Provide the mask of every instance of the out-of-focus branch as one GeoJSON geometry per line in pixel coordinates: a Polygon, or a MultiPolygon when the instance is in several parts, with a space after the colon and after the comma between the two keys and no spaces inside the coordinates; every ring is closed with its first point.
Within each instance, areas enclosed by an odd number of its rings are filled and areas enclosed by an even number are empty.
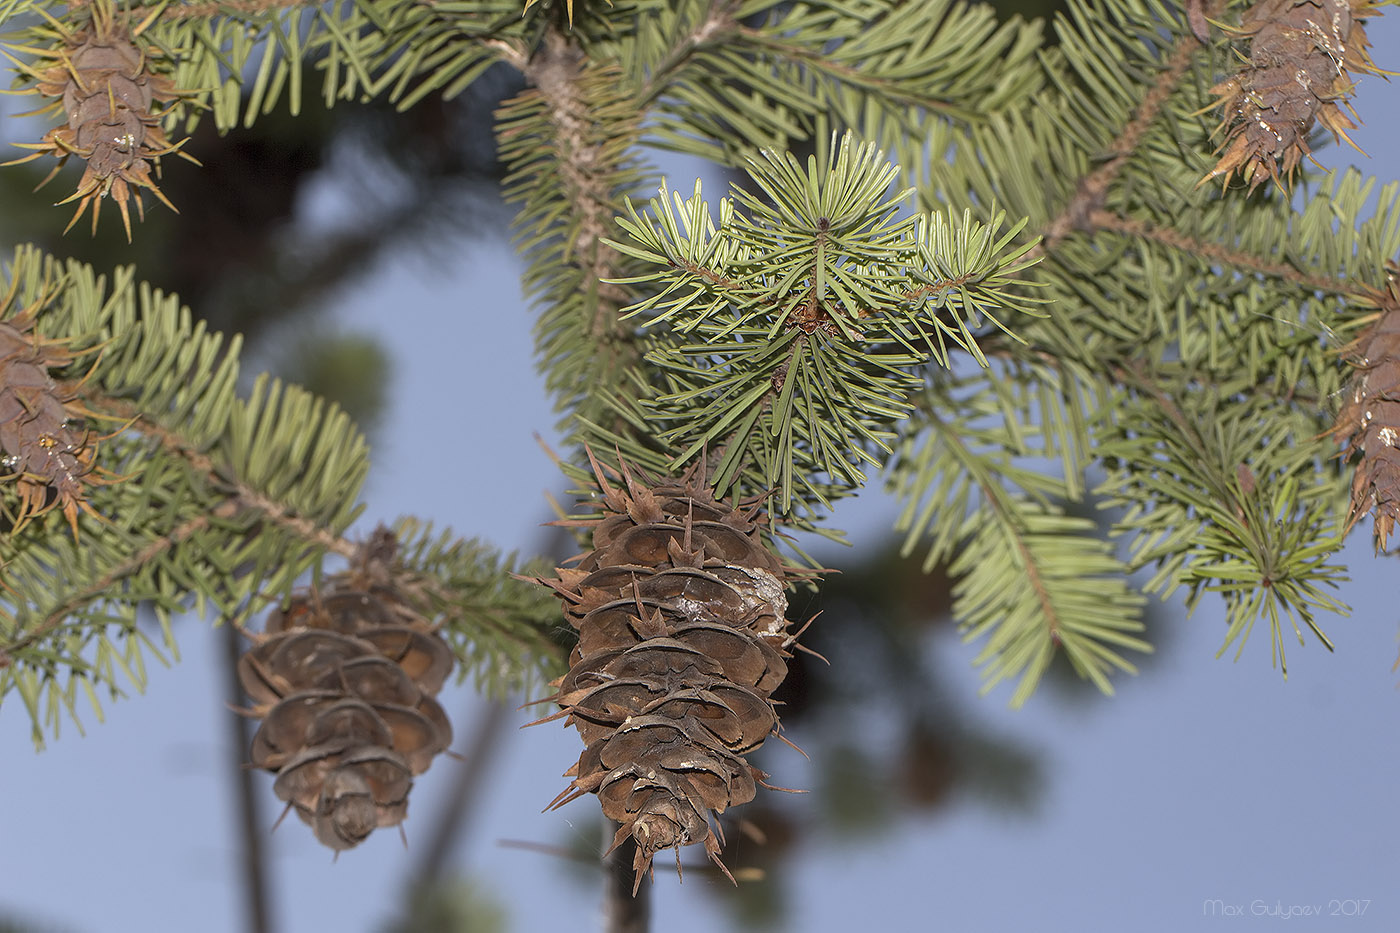
{"type": "MultiPolygon", "coordinates": [[[[634,896],[635,872],[634,868],[635,842],[630,833],[620,845],[604,858],[607,866],[605,898],[606,933],[647,933],[649,928],[651,881],[645,878],[634,896]]],[[[617,824],[608,821],[603,845],[610,846],[617,824]]]]}
{"type": "Polygon", "coordinates": [[[487,768],[498,746],[508,719],[508,710],[501,701],[488,701],[482,710],[470,739],[461,753],[463,760],[456,769],[455,780],[436,818],[430,821],[434,831],[407,883],[406,897],[411,898],[441,880],[452,852],[467,833],[473,813],[472,804],[480,799],[487,768]]]}
{"type": "MultiPolygon", "coordinates": [[[[251,740],[248,720],[241,716],[227,715],[229,741],[231,749],[231,772],[234,776],[235,811],[237,819],[240,848],[240,871],[244,892],[244,901],[247,920],[245,928],[251,933],[269,933],[273,930],[264,843],[265,825],[253,783],[252,771],[245,765],[245,755],[251,740]]],[[[220,665],[226,684],[226,695],[232,705],[242,707],[246,700],[236,675],[236,667],[243,649],[237,627],[231,624],[224,624],[219,629],[224,649],[220,665]]]]}

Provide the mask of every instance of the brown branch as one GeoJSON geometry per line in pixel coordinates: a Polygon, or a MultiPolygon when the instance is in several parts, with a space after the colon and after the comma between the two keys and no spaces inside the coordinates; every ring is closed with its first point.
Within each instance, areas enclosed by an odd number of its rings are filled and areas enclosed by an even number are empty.
{"type": "MultiPolygon", "coordinates": [[[[629,832],[620,844],[605,854],[606,879],[605,900],[605,933],[648,933],[652,884],[644,884],[634,893],[635,876],[634,863],[636,845],[635,840],[629,832]]],[[[616,824],[605,820],[604,847],[610,846],[616,824]]]]}
{"type": "MultiPolygon", "coordinates": [[[[744,282],[724,275],[707,266],[703,266],[687,260],[683,260],[679,262],[671,261],[672,267],[689,273],[706,281],[712,288],[723,289],[745,296],[756,296],[762,293],[762,289],[747,288],[744,282]]],[[[770,300],[768,304],[777,304],[770,300]]]]}
{"type": "Polygon", "coordinates": [[[485,798],[482,790],[489,765],[493,762],[510,714],[502,702],[493,700],[487,702],[478,715],[475,729],[463,749],[460,762],[446,799],[429,822],[435,828],[405,887],[404,903],[409,905],[417,898],[428,893],[441,882],[450,864],[450,857],[463,837],[467,837],[474,805],[479,805],[485,798]]]}
{"type": "MultiPolygon", "coordinates": [[[[620,209],[620,186],[631,177],[631,161],[642,117],[616,63],[592,63],[570,36],[550,27],[540,45],[529,52],[511,42],[488,41],[488,48],[519,69],[532,90],[519,100],[526,122],[501,126],[497,137],[515,175],[512,183],[528,203],[525,190],[551,184],[564,209],[548,218],[550,237],[528,256],[533,265],[545,261],[567,269],[566,281],[549,275],[550,284],[540,286],[550,298],[564,298],[567,318],[545,311],[551,326],[577,334],[569,349],[558,353],[571,363],[556,373],[550,384],[566,407],[584,406],[585,418],[625,437],[634,434],[625,417],[599,404],[599,386],[623,391],[642,356],[636,327],[621,318],[621,309],[631,301],[629,289],[612,281],[623,274],[624,256],[604,242],[620,209]]],[[[559,350],[546,336],[542,348],[549,353],[559,350]]]]}
{"type": "Polygon", "coordinates": [[[233,14],[250,16],[295,8],[317,9],[320,4],[311,0],[222,0],[213,2],[197,3],[169,7],[161,13],[160,20],[167,22],[204,19],[233,14]]]}
{"type": "Polygon", "coordinates": [[[510,65],[523,74],[525,73],[529,62],[529,52],[520,41],[495,38],[483,40],[482,45],[494,50],[500,60],[510,65]]]}
{"type": "MultiPolygon", "coordinates": [[[[985,485],[979,482],[988,503],[1001,518],[1004,525],[1015,530],[1012,537],[1029,582],[1047,622],[1047,631],[1052,643],[1058,645],[1061,640],[1060,634],[1061,624],[1059,614],[1049,593],[1037,562],[1014,519],[1001,500],[1000,496],[995,494],[985,485]]],[[[961,446],[961,437],[957,441],[961,446]]],[[[995,492],[1004,492],[998,488],[995,492]]]]}
{"type": "MultiPolygon", "coordinates": [[[[968,466],[967,472],[980,490],[984,500],[999,517],[1005,526],[1013,530],[1012,538],[1033,591],[1046,619],[1049,636],[1056,645],[1060,642],[1061,621],[1034,556],[1022,535],[1013,515],[1003,500],[1007,491],[990,477],[968,466]]],[[[965,462],[969,463],[978,459],[975,453],[969,449],[962,436],[948,426],[931,408],[924,407],[924,413],[931,423],[961,454],[965,462]]],[[[954,521],[961,521],[961,517],[954,517],[954,521]]]]}
{"type": "Polygon", "coordinates": [[[82,606],[105,595],[122,580],[210,524],[210,515],[202,514],[185,522],[169,532],[153,540],[138,552],[113,566],[97,580],[73,594],[49,611],[38,625],[31,627],[15,640],[0,646],[0,653],[13,655],[40,640],[57,629],[68,616],[82,606]]]}
{"type": "MultiPolygon", "coordinates": [[[[823,50],[811,49],[770,38],[757,29],[743,28],[737,33],[754,46],[770,54],[775,60],[788,59],[812,71],[824,73],[846,84],[857,87],[901,104],[924,108],[947,117],[966,119],[974,114],[947,101],[904,91],[897,80],[873,77],[860,66],[837,63],[823,50]]],[[[869,21],[863,28],[869,30],[873,21],[869,21]]]]}
{"type": "Polygon", "coordinates": [[[260,513],[273,524],[290,532],[297,537],[324,550],[349,558],[356,553],[356,545],[344,536],[333,534],[314,521],[295,515],[290,509],[264,496],[247,486],[238,484],[234,487],[236,494],[232,501],[243,507],[252,509],[260,513]]]}
{"type": "Polygon", "coordinates": [[[1163,70],[1159,74],[1129,121],[1108,150],[1116,154],[1098,168],[1081,179],[1076,192],[1058,216],[1045,227],[1042,241],[1027,254],[1027,258],[1035,258],[1053,249],[1070,232],[1094,232],[1093,215],[1102,208],[1108,191],[1182,79],[1200,45],[1193,36],[1186,36],[1179,39],[1163,70]]]}
{"type": "Polygon", "coordinates": [[[334,534],[312,520],[297,516],[288,507],[269,498],[246,484],[226,481],[221,476],[213,460],[185,436],[152,420],[128,400],[108,397],[89,397],[84,400],[99,403],[103,410],[125,421],[140,434],[157,440],[166,451],[182,459],[216,488],[222,488],[229,497],[214,512],[232,518],[238,506],[259,512],[272,523],[325,550],[349,558],[355,553],[355,544],[343,536],[334,534]]]}
{"type": "Polygon", "coordinates": [[[738,24],[732,15],[738,4],[731,2],[718,3],[711,8],[707,17],[669,50],[643,83],[637,95],[640,110],[647,111],[669,86],[675,73],[689,61],[699,49],[707,45],[716,44],[733,35],[738,24]]]}
{"type": "Polygon", "coordinates": [[[149,542],[137,552],[109,568],[101,577],[70,595],[47,613],[42,621],[14,641],[0,646],[0,657],[10,656],[28,647],[57,629],[67,616],[86,604],[104,597],[124,579],[210,525],[212,518],[231,519],[243,509],[256,511],[272,523],[325,550],[349,557],[354,553],[354,544],[345,537],[333,534],[313,521],[295,515],[285,506],[240,483],[229,484],[221,480],[212,460],[188,439],[142,415],[129,400],[98,396],[78,383],[63,382],[64,389],[83,394],[85,403],[98,403],[106,414],[127,422],[123,430],[133,430],[157,441],[165,450],[182,459],[216,488],[225,487],[225,497],[202,513],[149,542]]]}
{"type": "Polygon", "coordinates": [[[1281,278],[1295,285],[1358,299],[1375,299],[1380,292],[1360,282],[1304,273],[1292,264],[1268,260],[1222,244],[1202,241],[1170,228],[1156,227],[1145,221],[1127,217],[1105,210],[1095,210],[1089,215],[1092,228],[1140,238],[1171,247],[1212,262],[1281,278]]]}
{"type": "MultiPolygon", "coordinates": [[[[1151,397],[1172,423],[1181,439],[1190,447],[1203,474],[1201,478],[1221,505],[1226,506],[1226,512],[1235,516],[1240,528],[1248,538],[1254,552],[1258,556],[1267,580],[1272,568],[1272,557],[1266,542],[1261,538],[1258,529],[1261,522],[1248,520],[1255,510],[1255,503],[1237,495],[1224,471],[1231,468],[1213,459],[1205,440],[1194,421],[1183,412],[1176,400],[1151,377],[1143,360],[1136,360],[1123,366],[1110,367],[1115,380],[1151,397]]],[[[1231,473],[1236,473],[1240,464],[1236,464],[1231,473]]]]}
{"type": "Polygon", "coordinates": [[[601,242],[612,224],[616,209],[607,181],[611,161],[604,145],[590,141],[595,120],[580,88],[585,58],[583,51],[560,32],[551,29],[543,46],[522,71],[545,99],[556,134],[559,156],[559,170],[568,201],[574,206],[577,228],[571,246],[584,277],[584,288],[597,288],[597,299],[588,333],[595,339],[616,335],[621,329],[617,313],[625,296],[621,289],[603,281],[616,275],[618,254],[601,242]]]}
{"type": "MultiPolygon", "coordinates": [[[[238,835],[241,847],[239,863],[243,884],[243,908],[246,912],[248,933],[270,933],[273,929],[265,845],[265,832],[259,797],[254,787],[252,770],[246,764],[246,755],[252,739],[250,722],[245,716],[229,715],[224,717],[228,727],[227,737],[231,762],[230,772],[234,779],[234,809],[237,815],[238,835]]],[[[243,707],[247,699],[235,671],[243,648],[238,627],[226,622],[221,635],[224,651],[220,666],[225,679],[226,696],[232,708],[243,707]]]]}
{"type": "MultiPolygon", "coordinates": [[[[321,5],[315,0],[222,0],[211,0],[211,2],[193,3],[169,7],[160,13],[159,20],[167,22],[210,18],[232,14],[252,15],[300,7],[314,10],[321,5]]],[[[70,12],[91,6],[91,0],[70,0],[69,7],[70,12]]],[[[137,19],[147,14],[148,9],[138,7],[134,12],[137,19]]]]}

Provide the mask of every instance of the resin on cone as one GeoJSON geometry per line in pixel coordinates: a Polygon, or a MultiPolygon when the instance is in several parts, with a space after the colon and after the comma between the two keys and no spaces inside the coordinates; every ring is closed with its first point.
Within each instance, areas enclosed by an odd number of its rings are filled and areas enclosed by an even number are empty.
{"type": "Polygon", "coordinates": [[[296,594],[287,607],[272,611],[253,648],[240,658],[237,675],[255,706],[247,713],[263,721],[252,742],[251,765],[275,773],[274,792],[310,826],[320,842],[338,851],[356,846],[378,827],[400,825],[406,816],[410,785],[451,742],[451,726],[436,698],[455,661],[445,641],[419,612],[412,581],[393,563],[398,544],[392,533],[380,527],[361,548],[348,572],[331,577],[321,590],[296,594]]]}
{"type": "Polygon", "coordinates": [[[155,102],[175,100],[180,94],[168,78],[153,71],[145,46],[136,40],[158,13],[132,27],[129,13],[116,10],[111,0],[98,0],[90,5],[88,22],[73,33],[59,26],[55,48],[32,51],[53,62],[47,68],[21,64],[20,69],[34,81],[32,92],[53,101],[36,112],[62,114],[66,122],[48,132],[38,144],[19,144],[35,152],[10,164],[52,155],[60,161],[45,183],[71,155],[87,163],[75,193],[61,203],[77,200],[78,208],[67,227],[71,228],[90,207],[92,211],[92,228],[95,233],[102,201],[109,198],[117,204],[129,241],[131,232],[128,203],[134,200],[139,217],[145,212],[139,191],[143,189],[174,210],[151,176],[161,157],[177,151],[181,143],[171,143],[160,126],[162,114],[155,102]]]}
{"type": "Polygon", "coordinates": [[[1358,455],[1351,494],[1351,522],[1368,513],[1374,514],[1375,545],[1380,552],[1386,550],[1389,536],[1400,519],[1400,266],[1389,264],[1387,293],[1378,301],[1379,311],[1373,323],[1350,348],[1357,370],[1331,433],[1358,455]]]}
{"type": "Polygon", "coordinates": [[[1369,57],[1364,18],[1377,15],[1374,0],[1260,0],[1246,10],[1237,33],[1250,38],[1246,64],[1235,74],[1211,89],[1222,111],[1225,134],[1217,164],[1201,182],[1221,176],[1227,182],[1237,172],[1252,189],[1268,178],[1284,186],[1305,157],[1311,156],[1308,136],[1317,122],[1351,144],[1347,131],[1355,127],[1348,102],[1355,84],[1349,73],[1380,73],[1369,57]]]}
{"type": "Polygon", "coordinates": [[[766,775],[745,760],[779,725],[771,694],[785,677],[792,636],[787,619],[787,580],[807,573],[785,566],[764,541],[762,504],[729,505],[716,501],[698,466],[679,479],[656,483],[623,468],[623,488],[614,487],[590,452],[600,493],[598,516],[559,523],[591,528],[593,548],[555,579],[537,581],[553,588],[563,600],[565,616],[580,636],[567,674],[555,683],[560,711],[541,722],[563,717],[578,730],[586,748],[566,775],[574,781],[550,806],[557,807],[586,794],[597,794],[605,816],[620,824],[612,848],[631,836],[636,842],[634,891],[659,851],[699,843],[724,873],[716,816],[752,799],[766,775]]]}
{"type": "Polygon", "coordinates": [[[20,283],[16,276],[7,295],[0,296],[0,410],[0,480],[15,483],[18,506],[6,516],[12,533],[24,527],[29,520],[53,510],[63,513],[77,539],[79,511],[99,518],[87,500],[88,487],[109,484],[119,479],[96,465],[98,443],[106,438],[93,436],[87,425],[97,417],[68,389],[61,387],[51,374],[68,368],[78,356],[66,342],[44,339],[36,330],[37,319],[47,299],[42,297],[20,312],[10,314],[20,283]]]}

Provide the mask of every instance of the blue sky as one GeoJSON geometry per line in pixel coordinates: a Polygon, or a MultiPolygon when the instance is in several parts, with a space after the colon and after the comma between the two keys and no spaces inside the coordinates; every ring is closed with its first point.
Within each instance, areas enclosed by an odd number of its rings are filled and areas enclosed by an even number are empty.
{"type": "MultiPolygon", "coordinates": [[[[868,842],[814,847],[793,857],[791,930],[1183,930],[1289,925],[1288,930],[1400,930],[1395,779],[1400,773],[1396,656],[1400,614],[1394,558],[1375,559],[1365,527],[1349,543],[1351,618],[1324,621],[1338,651],[1292,647],[1287,683],[1269,665],[1267,634],[1259,630],[1238,663],[1213,658],[1223,636],[1222,612],[1208,600],[1190,620],[1173,604],[1175,634],[1156,664],[1101,703],[1062,703],[1045,691],[1020,712],[1006,709],[1006,690],[979,700],[972,648],[944,632],[929,645],[931,663],[977,724],[1027,743],[1042,756],[1046,786],[1035,814],[1000,812],[968,798],[868,842]],[[1314,909],[1322,913],[1283,920],[1279,913],[1314,909]]],[[[110,705],[102,725],[88,718],[86,738],[69,728],[40,755],[31,753],[24,710],[12,702],[0,710],[6,808],[0,840],[0,908],[71,931],[241,930],[218,646],[205,623],[190,617],[178,626],[183,659],[170,669],[153,669],[147,695],[110,705]]],[[[395,361],[392,409],[377,437],[361,530],[404,513],[426,516],[509,549],[536,549],[557,475],[531,434],[550,435],[554,418],[534,372],[528,310],[519,295],[519,264],[503,233],[465,244],[451,263],[399,255],[367,285],[334,297],[336,327],[380,335],[395,361]],[[463,414],[436,381],[449,371],[469,401],[469,428],[434,430],[463,414]],[[420,481],[425,474],[453,474],[451,486],[420,481]],[[489,451],[470,441],[490,435],[489,451]]],[[[574,882],[555,857],[498,845],[503,838],[557,845],[594,816],[591,799],[541,814],[579,750],[575,733],[555,724],[511,733],[491,766],[472,834],[454,862],[507,906],[513,931],[599,928],[598,891],[574,882]]],[[[406,853],[395,833],[384,831],[335,862],[294,819],[270,836],[270,862],[282,931],[372,931],[396,908],[404,878],[456,763],[442,758],[415,786],[406,853]]],[[[1400,175],[1397,86],[1365,78],[1356,109],[1372,121],[1353,135],[1371,160],[1334,147],[1323,158],[1352,161],[1387,181],[1400,175]]],[[[695,872],[681,885],[664,870],[657,875],[654,928],[674,933],[714,933],[728,918],[702,889],[716,880],[695,872]]],[[[842,506],[832,522],[868,542],[893,521],[893,504],[874,492],[842,506]]],[[[1400,70],[1400,20],[1394,14],[1371,27],[1376,61],[1400,70]]],[[[470,731],[481,702],[467,689],[452,689],[443,698],[462,738],[470,731]]],[[[786,786],[802,786],[808,773],[800,755],[786,751],[769,759],[786,786]]],[[[273,812],[270,779],[259,784],[273,812]]]]}

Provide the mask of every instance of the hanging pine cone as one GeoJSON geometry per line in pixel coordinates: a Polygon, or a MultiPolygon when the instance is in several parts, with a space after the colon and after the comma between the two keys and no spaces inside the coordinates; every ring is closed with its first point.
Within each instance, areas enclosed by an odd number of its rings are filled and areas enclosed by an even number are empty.
{"type": "MultiPolygon", "coordinates": [[[[19,501],[14,513],[5,516],[12,532],[20,529],[32,518],[53,510],[62,511],[77,538],[77,517],[80,510],[96,516],[85,495],[90,486],[112,483],[116,478],[96,465],[97,443],[104,438],[93,438],[85,423],[96,416],[71,394],[62,391],[49,372],[69,367],[77,355],[62,343],[45,340],[34,332],[35,319],[43,303],[42,298],[32,306],[0,322],[0,449],[3,478],[15,483],[19,501]]],[[[19,283],[16,277],[9,294],[0,299],[0,313],[9,310],[19,283]]]]}
{"type": "Polygon", "coordinates": [[[1356,372],[1332,433],[1360,455],[1352,485],[1351,522],[1373,511],[1376,545],[1381,552],[1386,549],[1389,535],[1400,520],[1400,266],[1387,265],[1388,293],[1379,303],[1380,312],[1375,321],[1351,347],[1356,363],[1356,372]]]}
{"type": "Polygon", "coordinates": [[[787,632],[785,580],[793,574],[765,544],[760,532],[766,520],[758,506],[745,510],[716,502],[697,468],[678,481],[647,485],[624,468],[625,490],[612,488],[596,460],[592,461],[602,496],[600,517],[564,523],[592,528],[593,550],[583,556],[575,569],[559,569],[557,580],[539,580],[562,596],[566,618],[580,633],[568,673],[555,684],[559,716],[577,728],[587,748],[567,774],[574,782],[550,804],[555,808],[587,793],[598,794],[604,815],[620,824],[613,849],[630,835],[636,842],[634,893],[656,852],[699,842],[725,874],[713,817],[752,799],[766,775],[744,759],[779,727],[771,695],[787,673],[785,658],[795,638],[787,632]]]}
{"type": "Polygon", "coordinates": [[[86,168],[75,193],[61,203],[78,200],[78,208],[68,225],[70,229],[91,205],[92,228],[95,233],[102,200],[109,197],[118,205],[129,241],[131,232],[128,202],[134,199],[139,217],[145,216],[139,189],[146,189],[174,211],[151,177],[151,170],[162,156],[176,151],[181,144],[170,142],[158,124],[162,114],[153,110],[155,102],[174,100],[180,95],[168,78],[153,73],[145,52],[135,41],[152,18],[131,29],[124,14],[117,14],[110,0],[99,0],[90,6],[90,21],[77,32],[59,32],[57,46],[49,50],[27,49],[55,62],[47,68],[19,65],[35,82],[33,93],[56,99],[38,112],[66,115],[66,124],[49,131],[39,144],[20,144],[37,151],[8,165],[51,155],[60,160],[49,181],[71,154],[85,160],[86,168]]]}
{"type": "Polygon", "coordinates": [[[1201,181],[1223,176],[1226,183],[1236,171],[1253,189],[1267,177],[1284,185],[1309,151],[1308,135],[1317,121],[1350,144],[1346,131],[1356,126],[1343,110],[1355,86],[1347,70],[1357,73],[1380,73],[1370,59],[1363,20],[1375,14],[1374,0],[1261,0],[1247,9],[1238,32],[1251,38],[1247,66],[1211,89],[1224,113],[1223,127],[1228,127],[1217,166],[1201,181]]]}
{"type": "Polygon", "coordinates": [[[451,742],[451,726],[435,697],[455,663],[446,643],[414,607],[412,584],[393,563],[398,544],[392,532],[380,527],[361,549],[348,572],[328,579],[323,590],[294,595],[288,607],[271,612],[258,643],[239,660],[237,675],[254,705],[249,714],[264,720],[252,742],[251,765],[276,773],[275,793],[311,825],[320,842],[336,850],[353,848],[377,827],[399,825],[405,817],[412,777],[422,773],[451,742]]]}

